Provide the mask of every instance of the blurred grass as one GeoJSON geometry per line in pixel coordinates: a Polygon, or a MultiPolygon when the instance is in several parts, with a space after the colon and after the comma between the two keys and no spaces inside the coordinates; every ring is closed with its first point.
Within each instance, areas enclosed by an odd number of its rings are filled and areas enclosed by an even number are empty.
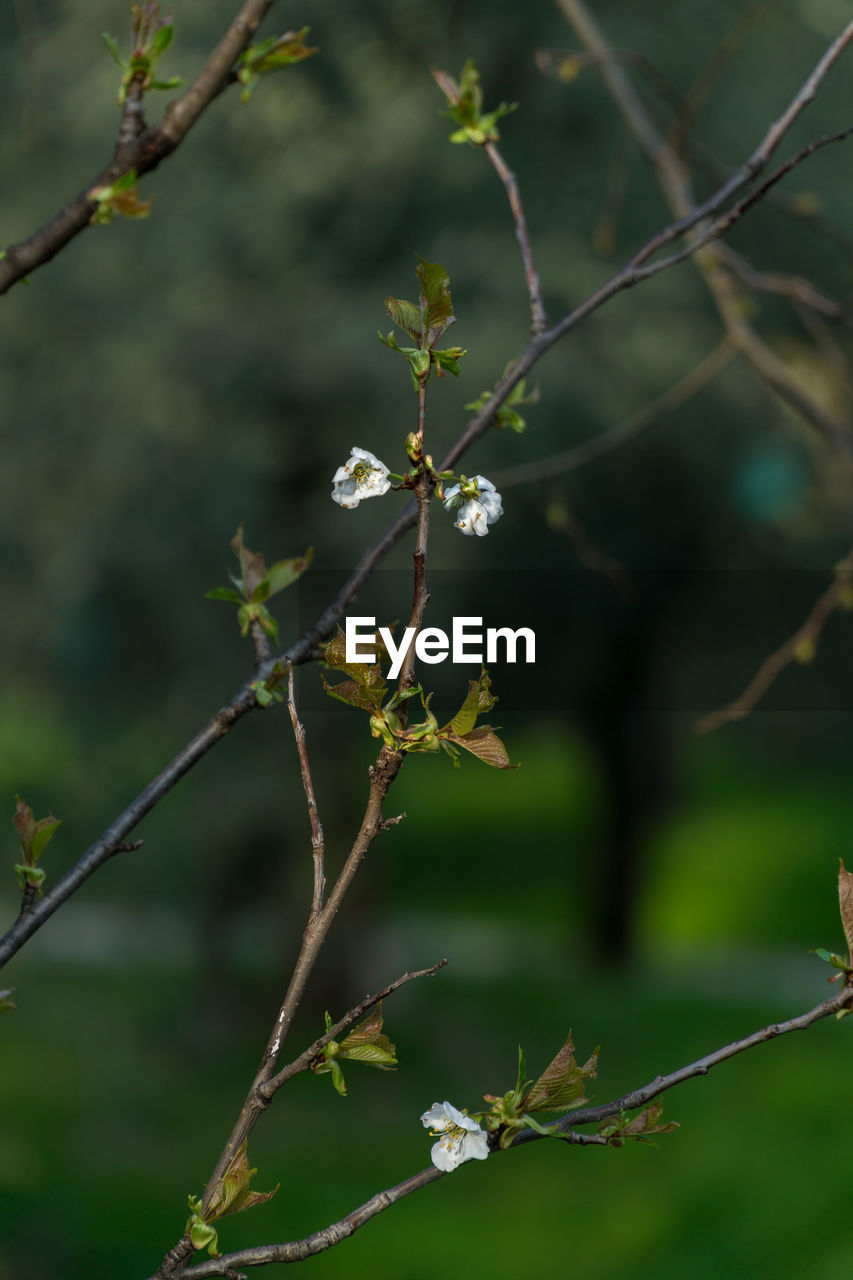
{"type": "MultiPolygon", "coordinates": [[[[694,749],[685,779],[685,807],[655,840],[643,912],[645,947],[635,966],[618,976],[598,971],[571,940],[565,901],[530,874],[542,848],[565,850],[567,814],[582,832],[584,801],[595,781],[582,754],[551,731],[517,744],[524,768],[501,779],[470,761],[464,791],[431,767],[403,771],[417,805],[437,803],[456,840],[404,847],[423,883],[416,909],[401,909],[390,928],[371,924],[339,999],[353,1000],[403,969],[450,953],[451,965],[438,976],[400,991],[386,1009],[387,1029],[399,1045],[401,1070],[388,1076],[351,1067],[347,1100],[338,1099],[326,1078],[300,1077],[284,1091],[251,1140],[260,1188],[283,1184],[273,1203],[223,1224],[224,1248],[304,1236],[427,1163],[429,1144],[418,1114],[437,1098],[476,1108],[480,1094],[509,1088],[519,1039],[532,1069],[545,1065],[570,1026],[580,1055],[603,1046],[594,1094],[601,1102],[765,1024],[801,1011],[826,996],[826,968],[789,936],[807,935],[808,945],[840,945],[833,888],[845,779],[785,777],[782,822],[764,822],[779,781],[725,751],[694,749]],[[490,865],[479,834],[488,813],[509,829],[520,813],[537,815],[506,865],[490,865]],[[730,887],[729,912],[711,890],[718,882],[730,887]]],[[[664,1114],[683,1126],[654,1149],[582,1150],[545,1143],[462,1170],[389,1211],[334,1251],[303,1264],[309,1275],[398,1275],[545,1276],[561,1265],[607,1280],[637,1269],[661,1279],[718,1277],[731,1269],[754,1277],[842,1276],[853,1262],[853,1248],[839,1232],[853,1170],[845,1107],[849,1026],[844,1020],[762,1047],[667,1095],[664,1114]]],[[[183,1229],[186,1194],[199,1192],[251,1076],[275,997],[257,999],[258,978],[244,965],[233,974],[244,1008],[217,994],[191,946],[180,967],[131,959],[83,965],[72,957],[15,961],[19,1010],[4,1018],[0,1089],[7,1100],[0,1144],[2,1275],[27,1280],[55,1275],[139,1280],[183,1229]]],[[[320,1030],[311,993],[292,1042],[296,1049],[320,1030]]],[[[402,850],[390,832],[372,861],[392,864],[402,850]]]]}

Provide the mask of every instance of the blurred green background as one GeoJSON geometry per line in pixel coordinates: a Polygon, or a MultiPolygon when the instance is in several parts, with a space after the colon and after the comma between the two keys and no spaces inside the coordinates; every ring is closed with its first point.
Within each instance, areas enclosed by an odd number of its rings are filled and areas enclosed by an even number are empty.
{"type": "MultiPolygon", "coordinates": [[[[247,107],[225,94],[141,193],[155,197],[151,220],[92,229],[2,302],[0,392],[5,409],[0,498],[4,602],[0,771],[9,818],[16,794],[64,821],[44,861],[52,882],[245,679],[251,658],[227,607],[202,599],[228,572],[236,525],[270,560],[317,548],[312,573],[273,605],[287,641],[310,622],[402,499],[342,511],[329,502],[330,476],[356,443],[398,468],[415,407],[405,367],[376,341],[385,295],[413,296],[415,252],[444,264],[451,275],[464,370],[430,389],[428,436],[439,455],[526,339],[526,294],[503,190],[480,155],[450,144],[430,66],[457,72],[470,55],[482,70],[487,105],[517,100],[501,144],[520,181],[551,317],[585,297],[669,215],[593,69],[568,84],[539,70],[534,54],[576,44],[555,5],[496,0],[322,0],[276,6],[274,31],[309,22],[318,57],[261,83],[247,107]]],[[[693,720],[738,694],[763,659],[800,624],[853,539],[848,478],[812,435],[736,362],[694,400],[618,451],[551,483],[505,489],[505,515],[486,540],[462,539],[437,509],[432,533],[433,622],[461,612],[538,631],[537,667],[492,671],[514,774],[496,774],[469,758],[455,774],[443,757],[409,760],[388,804],[409,817],[374,846],[315,976],[292,1039],[296,1051],[367,991],[447,954],[447,970],[398,994],[385,1013],[402,1065],[394,1076],[350,1069],[346,1101],[322,1078],[297,1078],[251,1139],[261,1189],[282,1182],[274,1201],[222,1226],[223,1248],[302,1237],[428,1162],[419,1114],[437,1098],[475,1109],[482,1094],[510,1088],[519,1040],[532,1068],[546,1065],[571,1025],[581,1056],[602,1045],[596,1100],[603,1101],[826,996],[826,970],[807,950],[842,946],[834,891],[837,860],[850,854],[850,618],[831,618],[814,664],[787,671],[746,723],[699,738],[693,720]]],[[[200,1192],[253,1074],[301,932],[310,884],[309,835],[286,715],[249,716],[140,826],[143,850],[114,858],[3,971],[19,1007],[1,1022],[0,1277],[135,1280],[150,1274],[184,1227],[187,1194],[200,1192]]],[[[853,1264],[846,1222],[853,1163],[847,1096],[847,1021],[764,1047],[667,1096],[664,1115],[683,1126],[656,1149],[581,1150],[543,1142],[440,1181],[304,1267],[309,1276],[547,1276],[560,1266],[603,1280],[625,1277],[843,1277],[853,1264]]],[[[0,10],[4,244],[26,236],[103,167],[115,134],[117,73],[98,32],[127,41],[128,9],[116,0],[16,0],[0,10]]],[[[489,476],[588,439],[645,405],[696,365],[720,338],[720,320],[689,263],[612,302],[541,361],[526,434],[491,432],[465,463],[489,476]]],[[[764,8],[697,115],[693,140],[723,167],[743,160],[847,17],[840,0],[791,0],[764,8]]],[[[849,293],[853,191],[846,151],[826,149],[784,185],[809,217],[767,203],[739,225],[731,242],[758,267],[804,275],[837,297],[849,293]]],[[[651,61],[657,78],[629,63],[660,123],[705,67],[748,5],[607,2],[596,11],[614,45],[651,61]]],[[[358,714],[323,699],[316,669],[297,679],[333,870],[358,822],[373,745],[358,714]]],[[[844,413],[848,335],[765,296],[753,303],[755,327],[844,413]]],[[[236,5],[175,0],[176,37],[161,72],[193,76],[236,5]]],[[[841,64],[790,136],[789,149],[849,121],[849,65],[841,64]]],[[[387,618],[403,616],[411,594],[403,545],[358,605],[387,618]]],[[[435,668],[436,702],[451,714],[469,673],[435,668]]],[[[9,826],[1,919],[18,912],[9,826]]],[[[696,189],[709,191],[714,171],[703,158],[696,189]]]]}

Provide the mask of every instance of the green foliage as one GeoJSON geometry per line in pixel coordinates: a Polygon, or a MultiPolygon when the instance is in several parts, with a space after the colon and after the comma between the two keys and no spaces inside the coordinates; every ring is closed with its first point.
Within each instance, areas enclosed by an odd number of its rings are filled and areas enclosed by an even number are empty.
{"type": "MultiPolygon", "coordinates": [[[[309,547],[303,556],[279,561],[268,568],[261,553],[252,551],[244,544],[242,523],[230,544],[240,564],[240,576],[229,575],[235,587],[216,587],[206,593],[204,598],[224,601],[238,606],[238,623],[242,637],[247,636],[254,621],[258,622],[266,635],[277,645],[279,638],[278,625],[266,606],[266,601],[291,585],[307,570],[313,558],[313,548],[309,547]]],[[[265,706],[274,698],[271,683],[267,682],[257,684],[264,692],[257,699],[265,706]]]]}
{"type": "MultiPolygon", "coordinates": [[[[519,434],[526,429],[526,420],[518,411],[519,406],[533,405],[539,401],[539,388],[534,388],[530,393],[526,393],[526,379],[521,379],[512,390],[504,402],[497,410],[492,423],[500,429],[508,428],[519,434]]],[[[478,411],[484,407],[494,393],[486,390],[475,400],[463,406],[470,411],[478,411]]],[[[503,375],[509,371],[509,366],[503,375]]]]}
{"type": "Polygon", "coordinates": [[[499,1133],[499,1146],[504,1150],[523,1129],[529,1128],[542,1135],[560,1137],[560,1131],[551,1126],[543,1126],[529,1113],[538,1112],[557,1112],[577,1108],[587,1101],[584,1092],[586,1080],[596,1076],[598,1048],[582,1067],[576,1060],[570,1034],[564,1045],[542,1074],[534,1081],[526,1081],[526,1061],[523,1049],[519,1045],[517,1081],[515,1087],[502,1095],[484,1095],[485,1101],[492,1103],[491,1111],[483,1114],[484,1123],[490,1132],[499,1133]]]}
{"type": "Polygon", "coordinates": [[[221,1179],[214,1184],[208,1207],[204,1211],[202,1198],[189,1196],[188,1201],[191,1214],[185,1229],[190,1233],[194,1248],[198,1251],[206,1247],[211,1257],[220,1257],[217,1232],[210,1224],[228,1215],[240,1212],[270,1200],[279,1189],[279,1183],[272,1191],[264,1193],[249,1190],[249,1185],[257,1170],[249,1167],[247,1152],[247,1139],[244,1139],[221,1179]]]}
{"type": "MultiPolygon", "coordinates": [[[[397,1066],[396,1047],[383,1032],[383,1021],[380,1004],[340,1042],[331,1040],[311,1064],[312,1071],[318,1075],[330,1073],[334,1087],[340,1096],[346,1096],[347,1091],[343,1073],[339,1063],[341,1059],[356,1061],[381,1070],[392,1070],[397,1066]]],[[[331,1029],[332,1021],[327,1011],[325,1017],[327,1031],[331,1029]]]]}
{"type": "Polygon", "coordinates": [[[460,747],[492,767],[506,769],[517,767],[510,765],[505,746],[491,725],[475,726],[478,717],[492,708],[498,699],[490,693],[491,681],[484,667],[478,680],[469,682],[468,692],[459,711],[442,727],[429,707],[432,695],[425,696],[420,685],[401,691],[395,691],[386,702],[387,689],[380,664],[354,663],[346,661],[346,640],[341,628],[325,650],[325,660],[328,666],[347,675],[349,679],[330,685],[323,676],[324,687],[331,697],[370,714],[370,733],[391,749],[409,753],[446,751],[457,768],[460,747]],[[416,696],[420,698],[425,717],[422,721],[404,726],[396,712],[401,703],[416,696]]]}
{"type": "Polygon", "coordinates": [[[182,84],[179,76],[166,80],[157,80],[153,74],[155,65],[172,43],[174,32],[173,24],[160,16],[160,4],[153,0],[148,0],[143,4],[132,4],[132,49],[128,60],[122,59],[116,38],[106,32],[101,32],[104,43],[123,73],[118,93],[118,104],[123,105],[132,82],[137,78],[143,93],[149,89],[172,90],[182,84]]]}
{"type": "Polygon", "coordinates": [[[460,126],[450,137],[450,142],[480,145],[498,141],[500,136],[496,126],[498,120],[515,110],[518,104],[503,103],[491,112],[483,113],[482,108],[483,99],[479,73],[473,61],[469,59],[463,68],[458,82],[444,71],[433,71],[433,77],[447,99],[449,109],[440,113],[460,126]]]}
{"type": "Polygon", "coordinates": [[[310,28],[306,26],[297,32],[291,31],[279,37],[271,37],[255,45],[249,46],[242,54],[238,63],[237,78],[244,87],[241,96],[241,102],[245,104],[249,99],[260,75],[272,71],[279,70],[310,57],[318,51],[317,47],[308,47],[303,43],[310,28]]]}
{"type": "Polygon", "coordinates": [[[16,810],[11,822],[18,836],[21,852],[21,862],[15,865],[15,874],[22,892],[31,887],[41,896],[45,873],[38,865],[41,855],[55,833],[61,821],[51,815],[36,821],[32,810],[19,796],[15,796],[16,810]]]}
{"type": "Polygon", "coordinates": [[[651,1139],[653,1135],[671,1133],[679,1127],[678,1122],[661,1123],[663,1104],[658,1098],[631,1119],[623,1110],[616,1116],[605,1119],[598,1127],[597,1132],[607,1139],[609,1146],[621,1147],[627,1138],[651,1145],[656,1145],[651,1139]]]}
{"type": "Polygon", "coordinates": [[[460,347],[437,349],[435,345],[447,328],[455,322],[447,272],[440,264],[428,262],[418,255],[418,265],[414,271],[421,287],[420,304],[388,296],[384,301],[385,309],[392,322],[416,342],[416,347],[398,345],[393,330],[386,335],[380,331],[377,336],[384,345],[406,357],[409,364],[413,387],[416,393],[422,379],[427,378],[434,367],[437,376],[442,377],[448,372],[455,376],[459,374],[459,360],[468,352],[460,347]]]}
{"type": "Polygon", "coordinates": [[[131,219],[140,219],[149,217],[153,201],[150,197],[144,201],[140,200],[137,188],[137,176],[134,169],[130,169],[111,185],[92,189],[88,194],[90,200],[95,202],[96,206],[90,217],[91,225],[104,225],[112,222],[116,214],[131,219]]]}

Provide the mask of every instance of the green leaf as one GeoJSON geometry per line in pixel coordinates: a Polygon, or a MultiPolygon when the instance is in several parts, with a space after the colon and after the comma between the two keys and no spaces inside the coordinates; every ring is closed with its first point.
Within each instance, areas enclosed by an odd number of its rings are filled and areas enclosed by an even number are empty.
{"type": "Polygon", "coordinates": [[[430,352],[427,350],[416,350],[408,357],[412,372],[413,378],[416,380],[426,374],[429,370],[431,362],[430,352]]]}
{"type": "Polygon", "coordinates": [[[419,280],[425,301],[424,326],[428,331],[438,330],[436,337],[454,320],[448,274],[440,264],[428,262],[418,255],[419,264],[414,271],[419,280]]]}
{"type": "Polygon", "coordinates": [[[333,1085],[340,1096],[346,1096],[347,1091],[343,1072],[339,1064],[336,1060],[332,1059],[329,1063],[333,1085]]]}
{"type": "Polygon", "coordinates": [[[511,769],[519,767],[510,764],[505,746],[490,726],[481,726],[464,735],[458,736],[452,733],[445,736],[455,745],[463,748],[476,756],[491,767],[502,769],[511,769]]]}
{"type": "Polygon", "coordinates": [[[591,1056],[583,1067],[578,1066],[574,1054],[574,1048],[570,1034],[565,1044],[533,1086],[525,1099],[525,1111],[550,1111],[570,1109],[582,1104],[587,1100],[583,1096],[586,1080],[596,1076],[598,1048],[591,1056]]]}
{"type": "Polygon", "coordinates": [[[848,947],[848,963],[853,964],[853,873],[847,871],[842,860],[840,860],[838,879],[838,892],[840,912],[845,936],[848,947]]]}
{"type": "Polygon", "coordinates": [[[367,692],[363,687],[352,680],[346,680],[333,685],[327,682],[325,676],[321,676],[325,691],[333,698],[357,709],[374,712],[378,710],[382,700],[367,692]]]}
{"type": "Polygon", "coordinates": [[[152,79],[147,87],[158,90],[169,91],[179,87],[183,82],[183,78],[175,76],[167,80],[152,79]]]}
{"type": "Polygon", "coordinates": [[[11,822],[17,833],[23,857],[23,862],[26,867],[35,867],[44,849],[55,833],[61,821],[51,815],[36,821],[31,808],[20,797],[16,796],[16,810],[11,822]]]}
{"type": "Polygon", "coordinates": [[[267,585],[267,593],[264,599],[273,596],[290,586],[301,577],[311,564],[314,553],[313,547],[309,547],[303,556],[278,561],[268,569],[264,581],[267,585]]]}
{"type": "Polygon", "coordinates": [[[209,1246],[211,1257],[218,1257],[217,1247],[218,1243],[216,1229],[194,1215],[188,1226],[193,1247],[197,1251],[209,1246]]]}
{"type": "Polygon", "coordinates": [[[344,632],[338,626],[338,632],[325,648],[324,657],[328,666],[345,674],[358,685],[364,695],[378,705],[385,697],[387,689],[379,664],[369,665],[365,662],[346,662],[346,640],[344,632]]]}
{"type": "Polygon", "coordinates": [[[174,34],[174,25],[170,23],[160,27],[155,33],[150,46],[150,57],[156,58],[162,55],[168,48],[172,42],[174,34]]]}
{"type": "Polygon", "coordinates": [[[339,1056],[359,1061],[385,1070],[397,1065],[395,1046],[383,1032],[383,1020],[380,1005],[342,1041],[339,1047],[339,1056]]]}
{"type": "Polygon", "coordinates": [[[420,341],[423,333],[424,325],[421,310],[412,303],[402,299],[397,299],[389,296],[385,298],[384,303],[386,311],[393,324],[407,332],[415,341],[420,341]]]}
{"type": "Polygon", "coordinates": [[[130,169],[113,183],[112,188],[113,192],[124,192],[132,190],[136,183],[137,177],[135,169],[130,169]]]}
{"type": "Polygon", "coordinates": [[[126,70],[126,64],[121,58],[118,49],[117,39],[107,32],[102,32],[101,36],[107,48],[117,64],[122,70],[126,70]]]}
{"type": "Polygon", "coordinates": [[[235,589],[224,587],[218,587],[212,589],[205,593],[204,599],[220,600],[239,605],[242,604],[242,598],[235,589]]]}

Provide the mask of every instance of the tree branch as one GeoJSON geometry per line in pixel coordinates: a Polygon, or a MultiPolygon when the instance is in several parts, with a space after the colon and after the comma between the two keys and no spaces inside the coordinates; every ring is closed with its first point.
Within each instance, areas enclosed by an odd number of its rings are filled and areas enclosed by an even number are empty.
{"type": "MultiPolygon", "coordinates": [[[[814,141],[777,169],[768,180],[717,221],[699,229],[687,238],[695,253],[694,260],[717,307],[730,339],[769,387],[838,448],[853,458],[853,446],[845,426],[817,402],[792,374],[786,365],[769,349],[745,317],[737,285],[723,268],[724,259],[717,245],[700,252],[695,251],[720,236],[789,171],[827,143],[842,140],[850,130],[814,141]]],[[[676,149],[659,135],[622,65],[612,57],[604,36],[582,0],[556,0],[559,7],[585,45],[601,59],[602,76],[627,125],[651,163],[663,193],[673,213],[683,219],[695,213],[695,203],[687,170],[676,149]]],[[[815,95],[818,71],[829,67],[826,56],[781,118],[771,128],[759,150],[767,160],[793,119],[815,95]]],[[[845,43],[853,37],[853,23],[848,25],[845,43]]],[[[663,261],[672,266],[679,259],[677,254],[663,261]]]]}
{"type": "MultiPolygon", "coordinates": [[[[577,325],[618,293],[691,256],[706,240],[698,239],[667,258],[643,267],[650,257],[724,204],[727,199],[756,176],[795,119],[814,96],[820,82],[853,37],[853,21],[830,46],[779,119],[772,124],[751,156],[712,196],[690,214],[653,235],[628,263],[552,328],[531,338],[519,357],[499,381],[487,403],[471,418],[436,470],[448,470],[490,427],[497,411],[520,380],[527,375],[539,358],[577,325]]],[[[56,909],[115,852],[116,846],[176,783],[241,717],[258,706],[251,680],[246,682],[231,700],[142,792],[80,858],[64,877],[35,904],[24,920],[17,921],[0,940],[0,967],[8,961],[56,909]]],[[[283,663],[299,664],[316,656],[317,646],[326,641],[376,566],[417,521],[417,503],[411,501],[374,544],[368,548],[334,600],[307,631],[283,653],[262,663],[255,678],[267,679],[283,663]]],[[[6,258],[0,261],[0,286],[2,282],[6,258]]]]}
{"type": "Polygon", "coordinates": [[[695,733],[703,734],[713,731],[725,724],[746,718],[783,671],[794,662],[805,663],[813,658],[818,640],[825,624],[834,611],[851,596],[853,577],[853,550],[835,567],[835,579],[825,593],[817,600],[805,621],[784,644],[766,658],[756,674],[739,697],[717,710],[698,718],[693,727],[695,733]]]}
{"type": "Polygon", "coordinates": [[[89,192],[114,184],[118,178],[132,169],[140,176],[153,170],[178,147],[203,112],[233,80],[232,71],[237,58],[248,45],[261,22],[272,6],[274,0],[244,0],[227,31],[190,87],[167,106],[162,120],[156,125],[144,129],[141,86],[132,80],[124,107],[113,157],[103,171],[81,192],[47,223],[27,238],[8,247],[0,262],[0,294],[7,292],[15,283],[49,261],[74,238],[88,227],[95,204],[89,192]]]}
{"type": "Polygon", "coordinates": [[[308,757],[304,727],[299,719],[295,703],[293,669],[292,663],[288,663],[288,692],[287,703],[293,727],[303,787],[305,793],[311,829],[314,869],[313,892],[311,911],[311,918],[315,918],[322,911],[325,883],[325,840],[315,795],[308,757]]]}
{"type": "MultiPolygon", "coordinates": [[[[807,1029],[818,1021],[853,1008],[853,986],[845,985],[837,994],[808,1012],[784,1022],[771,1024],[740,1040],[731,1043],[695,1061],[601,1106],[577,1109],[556,1124],[572,1145],[610,1145],[603,1135],[576,1133],[576,1126],[597,1123],[621,1112],[641,1108],[663,1093],[692,1078],[707,1075],[712,1068],[740,1054],[791,1032],[807,1029]]],[[[376,1195],[340,1220],[301,1240],[241,1250],[191,1267],[184,1273],[188,1280],[226,1276],[237,1268],[300,1261],[335,1246],[351,1236],[359,1227],[405,1197],[446,1175],[431,1167],[376,1195]]],[[[510,1146],[509,1151],[541,1139],[544,1135],[528,1130],[521,1133],[510,1146]]]]}
{"type": "Polygon", "coordinates": [[[492,142],[486,142],[483,147],[485,154],[501,180],[505,188],[515,224],[516,236],[520,249],[527,286],[531,319],[531,335],[535,336],[545,330],[547,321],[541,294],[541,286],[534,262],[527,227],[526,219],[516,178],[513,172],[509,169],[496,145],[492,142]]]}

